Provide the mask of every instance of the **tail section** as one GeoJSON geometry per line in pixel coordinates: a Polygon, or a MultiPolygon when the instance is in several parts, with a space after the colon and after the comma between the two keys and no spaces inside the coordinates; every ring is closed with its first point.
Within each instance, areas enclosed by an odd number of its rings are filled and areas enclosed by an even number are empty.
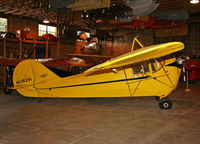
{"type": "Polygon", "coordinates": [[[59,79],[60,77],[55,74],[39,62],[36,61],[32,59],[27,59],[29,60],[25,60],[18,64],[15,69],[13,75],[13,80],[14,88],[17,89],[18,92],[25,96],[31,96],[35,97],[39,96],[37,90],[37,86],[48,82],[52,80],[59,79]]]}

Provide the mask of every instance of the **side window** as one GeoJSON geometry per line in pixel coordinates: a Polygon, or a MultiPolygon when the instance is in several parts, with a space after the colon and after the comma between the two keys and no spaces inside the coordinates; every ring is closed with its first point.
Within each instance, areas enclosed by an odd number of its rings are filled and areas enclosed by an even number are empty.
{"type": "Polygon", "coordinates": [[[0,32],[6,32],[7,30],[7,19],[5,18],[0,18],[0,32]]]}
{"type": "Polygon", "coordinates": [[[135,65],[137,66],[133,66],[133,69],[132,67],[134,74],[143,74],[144,73],[141,65],[135,65]]]}
{"type": "Polygon", "coordinates": [[[145,73],[150,72],[149,65],[149,63],[147,62],[145,63],[144,63],[140,65],[134,65],[132,68],[133,72],[133,76],[134,78],[144,76],[145,73]]]}
{"type": "Polygon", "coordinates": [[[44,34],[48,33],[53,35],[56,36],[57,36],[57,27],[53,26],[39,24],[38,27],[38,35],[41,36],[44,34]]]}
{"type": "Polygon", "coordinates": [[[147,62],[142,65],[145,73],[148,72],[150,72],[149,66],[149,62],[147,62]]]}
{"type": "Polygon", "coordinates": [[[150,63],[151,69],[153,73],[159,70],[163,65],[164,63],[160,60],[162,59],[154,59],[150,60],[150,63]]]}

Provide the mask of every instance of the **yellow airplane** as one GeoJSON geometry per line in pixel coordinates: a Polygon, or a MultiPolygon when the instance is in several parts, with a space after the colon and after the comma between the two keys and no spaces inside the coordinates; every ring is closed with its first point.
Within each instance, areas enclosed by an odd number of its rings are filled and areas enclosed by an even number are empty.
{"type": "Polygon", "coordinates": [[[168,58],[163,59],[159,58],[181,50],[184,48],[184,44],[180,42],[170,42],[168,43],[154,45],[135,50],[112,59],[91,68],[80,74],[75,75],[62,78],[58,76],[43,65],[39,62],[35,60],[29,59],[23,61],[17,65],[14,71],[13,78],[13,82],[14,86],[11,88],[17,90],[21,95],[28,97],[41,97],[64,98],[82,98],[105,97],[130,97],[153,96],[157,97],[159,101],[159,105],[161,109],[169,109],[172,107],[172,103],[168,97],[169,94],[177,87],[181,71],[180,65],[178,65],[176,58],[168,58]]]}

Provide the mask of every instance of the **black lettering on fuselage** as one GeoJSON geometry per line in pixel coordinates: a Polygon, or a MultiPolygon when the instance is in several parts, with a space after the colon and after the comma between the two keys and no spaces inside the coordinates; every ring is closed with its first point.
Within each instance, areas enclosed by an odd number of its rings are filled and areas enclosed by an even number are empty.
{"type": "Polygon", "coordinates": [[[32,78],[28,77],[30,78],[26,78],[16,81],[16,84],[21,84],[32,81],[32,78]]]}

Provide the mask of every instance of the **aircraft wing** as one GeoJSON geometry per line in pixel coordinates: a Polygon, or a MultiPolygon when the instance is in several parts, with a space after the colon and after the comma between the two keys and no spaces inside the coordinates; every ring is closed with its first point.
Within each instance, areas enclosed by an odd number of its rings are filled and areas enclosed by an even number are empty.
{"type": "Polygon", "coordinates": [[[84,72],[84,73],[107,69],[113,69],[124,66],[141,62],[152,59],[165,56],[170,54],[181,50],[184,48],[184,44],[180,42],[168,42],[170,43],[159,44],[146,47],[139,49],[136,50],[122,55],[107,61],[106,62],[93,67],[84,72]]]}
{"type": "MultiPolygon", "coordinates": [[[[43,65],[48,66],[60,66],[64,65],[64,66],[69,64],[67,60],[61,59],[39,59],[37,60],[43,64],[43,65]]],[[[0,65],[3,66],[15,66],[19,63],[25,59],[11,58],[7,58],[3,57],[1,58],[0,59],[0,65]]]]}
{"type": "Polygon", "coordinates": [[[22,61],[22,60],[15,58],[0,58],[0,65],[5,66],[16,66],[18,63],[22,61]]]}

